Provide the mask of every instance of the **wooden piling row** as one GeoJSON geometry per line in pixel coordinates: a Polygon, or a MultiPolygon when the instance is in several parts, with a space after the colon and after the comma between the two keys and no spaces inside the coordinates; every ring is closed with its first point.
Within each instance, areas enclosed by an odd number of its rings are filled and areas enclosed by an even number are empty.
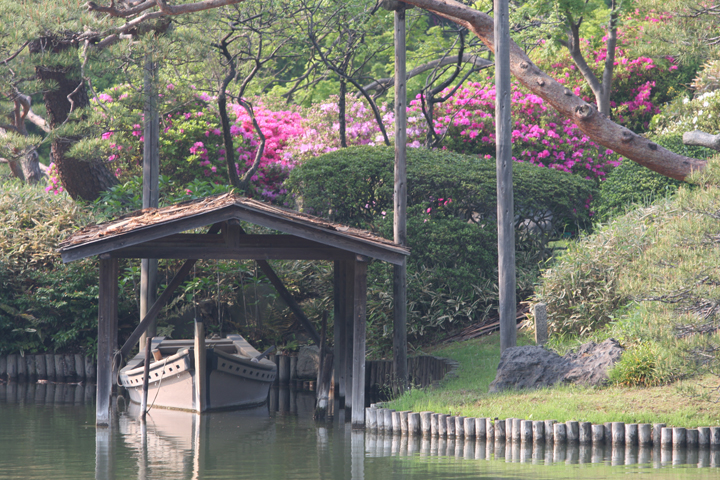
{"type": "Polygon", "coordinates": [[[586,446],[605,445],[673,448],[696,447],[707,447],[720,448],[720,427],[703,427],[691,429],[680,427],[666,427],[662,424],[626,424],[622,422],[614,422],[603,425],[594,425],[589,422],[568,421],[560,424],[554,420],[534,421],[511,418],[503,420],[497,419],[454,416],[429,412],[397,412],[374,405],[366,409],[366,430],[389,433],[448,438],[476,439],[499,444],[562,444],[586,446]],[[401,415],[408,415],[410,420],[401,424],[401,415]]]}
{"type": "Polygon", "coordinates": [[[95,382],[97,370],[94,359],[78,354],[23,354],[10,354],[5,356],[0,356],[0,381],[19,382],[35,382],[39,380],[46,380],[61,383],[72,383],[81,381],[88,382],[95,382]]]}
{"type": "MultiPolygon", "coordinates": [[[[415,387],[424,387],[438,383],[448,375],[453,376],[458,364],[452,360],[429,356],[408,357],[408,370],[409,384],[415,387]]],[[[373,360],[366,362],[365,374],[366,378],[366,389],[370,392],[393,391],[396,384],[393,372],[392,360],[373,360]]]]}

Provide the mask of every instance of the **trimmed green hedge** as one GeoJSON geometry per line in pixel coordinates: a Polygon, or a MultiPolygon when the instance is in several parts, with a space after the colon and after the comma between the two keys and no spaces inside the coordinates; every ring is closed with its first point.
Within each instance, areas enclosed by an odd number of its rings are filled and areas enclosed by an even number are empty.
{"type": "MultiPolygon", "coordinates": [[[[424,335],[447,329],[480,320],[497,304],[497,276],[496,169],[494,161],[439,150],[408,149],[408,244],[412,252],[408,262],[408,331],[411,344],[421,342],[424,335]]],[[[351,147],[308,160],[293,170],[287,183],[293,204],[302,211],[360,228],[369,229],[386,238],[392,238],[394,149],[385,147],[351,147]]],[[[539,269],[538,264],[549,256],[548,243],[590,224],[588,203],[593,191],[593,183],[577,176],[524,163],[514,163],[513,168],[516,223],[516,251],[519,299],[530,294],[539,269]]],[[[369,341],[382,350],[390,345],[392,328],[392,269],[382,264],[372,264],[369,275],[369,341]]]]}

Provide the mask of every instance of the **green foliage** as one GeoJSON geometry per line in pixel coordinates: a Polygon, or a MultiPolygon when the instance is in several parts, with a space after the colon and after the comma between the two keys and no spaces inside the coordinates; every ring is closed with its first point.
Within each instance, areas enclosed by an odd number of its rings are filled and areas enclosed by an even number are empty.
{"type": "MultiPolygon", "coordinates": [[[[497,258],[495,162],[443,151],[408,149],[408,244],[412,252],[408,262],[408,329],[410,342],[415,344],[435,338],[439,332],[483,319],[497,302],[496,280],[497,258]]],[[[296,204],[306,212],[328,217],[341,223],[372,230],[386,238],[392,238],[393,149],[384,147],[354,147],[336,151],[307,161],[294,169],[288,182],[296,204]]],[[[541,167],[515,163],[514,168],[518,288],[521,297],[529,294],[537,274],[537,263],[548,256],[547,242],[583,225],[589,220],[585,203],[592,193],[591,183],[576,176],[541,167]]],[[[392,304],[392,267],[373,263],[369,273],[368,327],[369,343],[385,352],[391,344],[392,304]]]]}
{"type": "MultiPolygon", "coordinates": [[[[297,204],[305,212],[322,216],[356,227],[379,230],[378,221],[382,221],[383,213],[392,211],[394,149],[385,147],[353,147],[340,150],[306,161],[293,171],[288,181],[288,188],[292,190],[297,204]]],[[[428,219],[441,212],[480,226],[492,224],[496,213],[496,198],[495,161],[443,151],[431,151],[424,149],[408,149],[408,207],[418,206],[417,212],[424,210],[428,219]]],[[[592,195],[592,186],[590,182],[565,173],[524,163],[513,163],[516,224],[517,229],[527,228],[527,218],[541,223],[551,211],[553,227],[544,227],[543,232],[549,240],[588,223],[589,215],[584,203],[592,195]]]]}
{"type": "Polygon", "coordinates": [[[562,349],[590,338],[596,341],[614,337],[629,349],[612,380],[625,385],[654,385],[702,374],[717,368],[720,345],[716,336],[720,299],[719,279],[720,263],[717,241],[720,235],[716,212],[720,211],[720,189],[717,185],[718,160],[711,159],[705,172],[696,174],[692,179],[700,184],[696,187],[680,187],[673,199],[663,199],[648,207],[637,209],[614,219],[591,234],[569,243],[566,251],[544,272],[535,299],[547,303],[552,346],[562,349]]]}
{"type": "MultiPolygon", "coordinates": [[[[616,168],[609,173],[605,182],[601,184],[598,198],[593,202],[592,206],[598,220],[605,221],[638,206],[648,206],[659,199],[669,197],[675,194],[680,186],[684,183],[654,172],[636,163],[626,159],[616,168]]],[[[690,157],[704,159],[711,157],[716,152],[703,147],[685,145],[682,141],[682,135],[679,131],[651,136],[651,140],[676,153],[690,157]]]]}
{"type": "MultiPolygon", "coordinates": [[[[142,178],[135,176],[128,179],[125,183],[119,184],[102,193],[92,205],[92,210],[98,221],[106,221],[123,214],[131,212],[142,208],[142,178]]],[[[159,206],[163,207],[186,201],[227,193],[233,190],[232,186],[218,184],[206,179],[195,179],[180,188],[177,187],[177,182],[165,175],[159,175],[159,206]]]]}
{"type": "Polygon", "coordinates": [[[649,205],[658,199],[672,196],[682,183],[654,172],[645,167],[626,159],[608,175],[606,181],[601,184],[598,199],[592,205],[599,221],[606,221],[610,218],[625,213],[630,209],[649,205]]]}
{"type": "MultiPolygon", "coordinates": [[[[79,227],[92,222],[92,215],[65,195],[49,195],[41,189],[8,182],[0,186],[0,353],[23,351],[31,353],[50,351],[84,351],[90,354],[95,352],[97,326],[97,262],[89,259],[64,265],[55,250],[59,240],[79,227]]],[[[122,322],[134,308],[133,300],[122,294],[119,314],[122,322]]]]}
{"type": "Polygon", "coordinates": [[[645,387],[653,386],[659,383],[657,377],[657,360],[659,352],[657,345],[651,342],[647,342],[626,350],[623,354],[619,362],[608,372],[609,380],[614,383],[621,385],[632,387],[640,386],[645,387]]]}
{"type": "MultiPolygon", "coordinates": [[[[720,130],[720,124],[718,120],[720,113],[720,90],[711,90],[691,99],[681,96],[665,107],[660,115],[656,115],[651,124],[655,131],[664,136],[671,133],[681,134],[688,131],[697,130],[714,133],[720,130]]],[[[701,147],[691,147],[693,151],[708,157],[708,150],[701,147]]]]}

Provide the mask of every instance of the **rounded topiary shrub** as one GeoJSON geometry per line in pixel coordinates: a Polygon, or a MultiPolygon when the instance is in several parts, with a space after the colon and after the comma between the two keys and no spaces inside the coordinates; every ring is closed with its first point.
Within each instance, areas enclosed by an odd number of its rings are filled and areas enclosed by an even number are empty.
{"type": "MultiPolygon", "coordinates": [[[[497,280],[496,169],[494,161],[442,151],[409,148],[407,169],[408,181],[408,244],[412,252],[408,262],[408,332],[411,343],[430,333],[480,320],[497,304],[497,280]]],[[[294,169],[287,183],[296,207],[303,211],[356,227],[369,229],[386,238],[392,238],[394,149],[385,147],[354,147],[336,151],[307,161],[294,169]]],[[[548,242],[589,223],[588,203],[594,186],[591,182],[570,174],[522,163],[514,163],[514,176],[518,292],[523,297],[529,294],[538,271],[538,263],[548,257],[548,242]]],[[[392,268],[382,264],[374,264],[369,275],[369,334],[378,345],[392,340],[392,268]]]]}

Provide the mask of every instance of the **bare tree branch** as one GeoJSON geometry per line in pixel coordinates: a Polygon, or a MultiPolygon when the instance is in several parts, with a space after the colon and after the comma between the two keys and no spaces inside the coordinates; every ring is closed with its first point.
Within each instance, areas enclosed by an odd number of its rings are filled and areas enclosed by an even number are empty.
{"type": "MultiPolygon", "coordinates": [[[[428,62],[412,69],[406,75],[407,80],[428,71],[445,66],[458,63],[458,56],[448,56],[428,62]]],[[[463,54],[461,61],[463,63],[469,63],[474,67],[480,67],[485,68],[493,65],[492,62],[474,54],[463,54]]],[[[394,84],[394,77],[389,77],[375,80],[371,83],[364,86],[364,90],[386,89],[394,84]]]]}
{"type": "Polygon", "coordinates": [[[6,64],[11,61],[19,55],[31,41],[32,40],[27,40],[16,52],[4,60],[3,61],[2,63],[6,64]]]}
{"type": "Polygon", "coordinates": [[[45,119],[36,114],[30,109],[27,114],[26,119],[37,126],[46,133],[50,133],[51,129],[48,125],[45,119]]]}

